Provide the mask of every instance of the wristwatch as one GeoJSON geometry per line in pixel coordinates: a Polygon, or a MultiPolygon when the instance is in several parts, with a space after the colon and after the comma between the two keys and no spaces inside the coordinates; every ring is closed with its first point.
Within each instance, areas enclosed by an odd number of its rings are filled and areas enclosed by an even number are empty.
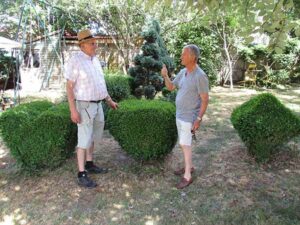
{"type": "Polygon", "coordinates": [[[197,120],[201,122],[202,120],[202,118],[198,116],[197,119],[197,120]]]}

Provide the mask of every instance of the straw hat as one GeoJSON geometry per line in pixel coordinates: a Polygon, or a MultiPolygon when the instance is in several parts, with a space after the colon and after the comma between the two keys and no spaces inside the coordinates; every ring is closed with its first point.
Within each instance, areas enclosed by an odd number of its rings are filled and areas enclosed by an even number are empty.
{"type": "Polygon", "coordinates": [[[78,32],[77,36],[79,44],[91,39],[95,39],[95,37],[94,37],[89,29],[85,29],[87,30],[83,30],[79,32],[78,32]]]}

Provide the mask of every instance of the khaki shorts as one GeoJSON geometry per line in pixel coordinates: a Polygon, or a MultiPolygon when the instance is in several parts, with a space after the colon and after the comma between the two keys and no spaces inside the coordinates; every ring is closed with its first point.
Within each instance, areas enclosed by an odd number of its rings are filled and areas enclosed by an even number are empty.
{"type": "Polygon", "coordinates": [[[192,135],[191,131],[192,127],[192,123],[183,121],[178,119],[176,119],[176,122],[178,134],[178,141],[180,145],[191,146],[192,142],[192,135]]]}
{"type": "Polygon", "coordinates": [[[77,147],[79,148],[86,149],[90,148],[92,143],[95,142],[95,143],[99,143],[102,137],[104,128],[104,116],[103,109],[101,103],[94,103],[83,101],[76,101],[76,107],[81,117],[81,123],[77,124],[78,128],[78,142],[77,147]]]}

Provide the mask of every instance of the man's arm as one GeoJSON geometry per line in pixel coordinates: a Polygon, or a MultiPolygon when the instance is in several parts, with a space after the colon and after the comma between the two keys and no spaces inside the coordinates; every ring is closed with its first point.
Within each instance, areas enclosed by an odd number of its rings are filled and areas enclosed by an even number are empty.
{"type": "Polygon", "coordinates": [[[177,87],[173,84],[168,75],[168,73],[167,69],[165,65],[163,65],[161,72],[162,75],[165,81],[165,84],[168,90],[171,91],[175,90],[176,88],[177,87]]]}
{"type": "Polygon", "coordinates": [[[208,93],[202,93],[204,94],[200,94],[199,96],[201,100],[201,104],[199,113],[196,120],[195,121],[193,125],[193,126],[192,130],[194,131],[198,129],[200,126],[200,124],[205,113],[208,105],[209,100],[209,96],[208,93]]]}
{"type": "Polygon", "coordinates": [[[74,88],[74,82],[70,81],[72,80],[67,80],[66,90],[67,92],[67,96],[69,104],[69,106],[71,114],[71,120],[75,123],[80,123],[81,120],[80,115],[77,110],[76,107],[75,103],[74,88]]]}

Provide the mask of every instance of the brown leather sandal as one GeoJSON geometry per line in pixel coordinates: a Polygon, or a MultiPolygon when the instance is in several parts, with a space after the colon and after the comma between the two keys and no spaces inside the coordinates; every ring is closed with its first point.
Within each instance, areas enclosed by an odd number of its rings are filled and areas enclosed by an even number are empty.
{"type": "Polygon", "coordinates": [[[190,180],[187,180],[187,179],[183,177],[180,182],[176,185],[177,189],[182,189],[190,185],[193,181],[192,177],[190,180]]]}

